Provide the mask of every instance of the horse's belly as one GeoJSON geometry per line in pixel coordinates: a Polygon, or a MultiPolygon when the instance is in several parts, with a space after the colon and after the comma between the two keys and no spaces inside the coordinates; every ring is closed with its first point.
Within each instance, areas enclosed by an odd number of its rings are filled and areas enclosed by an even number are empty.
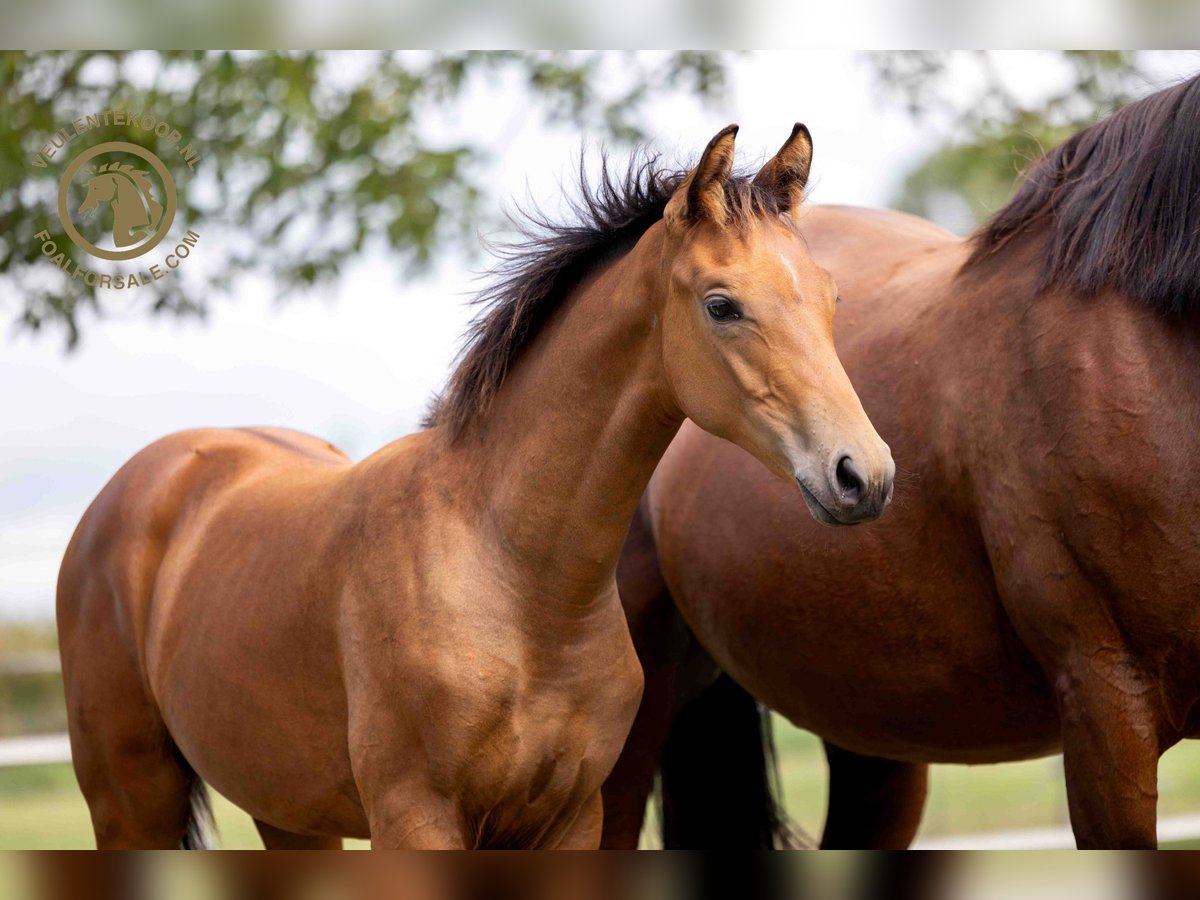
{"type": "Polygon", "coordinates": [[[982,762],[1024,758],[1054,752],[1058,738],[1057,709],[1047,683],[1021,646],[983,602],[971,616],[939,614],[913,600],[893,602],[890,612],[882,612],[886,599],[859,592],[856,598],[846,593],[828,600],[806,591],[793,599],[808,610],[807,627],[775,628],[768,632],[755,625],[754,609],[723,607],[716,627],[726,630],[726,658],[718,660],[755,695],[793,722],[846,749],[869,755],[930,762],[982,762]]]}
{"type": "Polygon", "coordinates": [[[966,566],[953,567],[954,578],[938,579],[930,567],[918,582],[900,580],[885,559],[856,559],[850,554],[818,557],[798,546],[782,571],[762,560],[690,555],[691,566],[675,588],[675,600],[701,641],[722,668],[765,703],[799,725],[847,749],[864,754],[925,761],[977,762],[1024,758],[1054,752],[1058,738],[1057,711],[1048,683],[1017,637],[988,585],[968,581],[966,566]]]}
{"type": "Polygon", "coordinates": [[[339,666],[334,623],[337,598],[332,586],[316,591],[313,584],[288,577],[296,562],[266,559],[209,541],[203,554],[182,553],[189,563],[174,567],[169,555],[158,580],[147,638],[147,669],[151,687],[170,733],[189,763],[212,787],[252,815],[287,830],[356,836],[366,834],[366,824],[350,767],[345,690],[339,666]]]}
{"type": "Polygon", "coordinates": [[[1055,751],[1059,732],[1056,707],[1048,685],[1019,645],[988,616],[976,622],[948,621],[922,615],[919,604],[898,607],[899,615],[881,616],[882,599],[865,597],[859,605],[846,596],[822,610],[812,609],[825,603],[812,592],[794,598],[808,610],[807,626],[764,630],[754,608],[724,606],[709,627],[724,632],[717,661],[756,696],[796,724],[844,748],[861,754],[928,762],[990,762],[1044,755],[1055,751]]]}
{"type": "Polygon", "coordinates": [[[867,680],[841,679],[836,686],[815,678],[767,700],[793,723],[845,749],[865,755],[918,762],[975,764],[1013,761],[1047,755],[1059,751],[1059,725],[1052,698],[1046,694],[1021,690],[979,690],[967,685],[913,683],[889,684],[881,677],[867,680]]]}
{"type": "Polygon", "coordinates": [[[290,831],[365,837],[368,829],[349,764],[345,717],[329,698],[316,695],[301,677],[290,683],[286,677],[264,673],[248,661],[225,652],[218,655],[197,650],[180,654],[169,676],[159,674],[158,701],[169,731],[186,759],[208,784],[252,816],[290,831]]]}

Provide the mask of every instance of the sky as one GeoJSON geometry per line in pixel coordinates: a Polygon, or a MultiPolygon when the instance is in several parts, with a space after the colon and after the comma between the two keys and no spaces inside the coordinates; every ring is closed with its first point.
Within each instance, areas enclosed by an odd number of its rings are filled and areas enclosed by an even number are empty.
{"type": "MultiPolygon", "coordinates": [[[[80,348],[65,355],[59,334],[0,333],[0,613],[0,620],[51,619],[57,569],[70,534],[92,498],[125,460],[154,439],[180,429],[199,426],[276,425],[307,431],[331,440],[356,459],[415,429],[428,400],[446,379],[471,313],[467,300],[479,284],[479,274],[450,258],[429,277],[407,279],[394,262],[378,256],[353,265],[329,296],[277,303],[271,283],[251,277],[237,284],[232,296],[215,300],[206,323],[118,315],[87,323],[80,348]]],[[[777,149],[797,119],[808,124],[816,143],[810,196],[813,202],[887,206],[906,173],[946,137],[947,123],[914,120],[895,104],[885,104],[860,53],[807,51],[752,54],[734,60],[729,98],[714,109],[677,99],[652,105],[647,117],[664,157],[681,161],[694,157],[716,131],[730,122],[739,123],[739,160],[759,162],[777,149]]],[[[492,202],[532,199],[546,209],[557,209],[582,145],[597,149],[576,132],[548,125],[534,113],[519,86],[499,84],[471,95],[463,115],[432,127],[481,139],[491,150],[492,202]]],[[[1037,92],[1056,74],[1041,57],[1017,52],[998,58],[1006,77],[1025,90],[1037,92]]],[[[1163,60],[1164,73],[1184,74],[1200,67],[1195,53],[1163,60]]],[[[234,240],[236,235],[204,234],[202,241],[234,240]]],[[[352,74],[356,59],[350,54],[343,65],[352,74]]]]}

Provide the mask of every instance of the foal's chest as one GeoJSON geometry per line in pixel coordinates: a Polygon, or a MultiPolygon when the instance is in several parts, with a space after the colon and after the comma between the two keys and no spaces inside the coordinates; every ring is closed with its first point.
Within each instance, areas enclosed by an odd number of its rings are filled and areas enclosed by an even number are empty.
{"type": "Polygon", "coordinates": [[[566,667],[554,677],[532,677],[526,669],[489,682],[482,691],[461,698],[463,714],[476,724],[458,760],[459,804],[468,841],[483,847],[553,846],[576,819],[584,805],[596,795],[619,755],[641,696],[641,673],[632,646],[617,646],[589,671],[579,666],[566,667]]]}
{"type": "Polygon", "coordinates": [[[523,697],[502,720],[496,718],[470,754],[461,760],[459,804],[469,844],[491,848],[544,846],[553,843],[572,822],[584,803],[597,792],[616,758],[621,744],[605,740],[600,722],[583,702],[564,702],[564,698],[523,697]]]}

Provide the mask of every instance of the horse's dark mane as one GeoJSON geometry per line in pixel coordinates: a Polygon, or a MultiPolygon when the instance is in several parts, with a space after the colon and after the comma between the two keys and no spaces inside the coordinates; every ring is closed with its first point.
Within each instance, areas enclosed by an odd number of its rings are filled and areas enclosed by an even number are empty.
{"type": "MultiPolygon", "coordinates": [[[[518,222],[520,241],[491,247],[500,260],[492,272],[493,282],[473,300],[484,309],[471,324],[459,362],[443,393],[435,400],[423,425],[446,427],[453,440],[488,410],[512,365],[532,342],[551,315],[587,274],[618,253],[628,250],[663,214],[668,201],[688,172],[663,168],[654,154],[636,153],[623,171],[614,172],[605,157],[596,183],[590,183],[581,161],[578,195],[570,204],[573,221],[558,224],[535,210],[518,222]]],[[[782,214],[779,198],[738,174],[726,182],[726,205],[734,225],[743,229],[754,217],[782,214]]]]}
{"type": "Polygon", "coordinates": [[[1012,200],[973,237],[973,251],[965,269],[977,267],[1011,245],[1024,244],[1023,238],[1037,236],[1044,242],[1038,275],[1038,289],[1065,288],[1090,296],[1109,289],[1119,291],[1161,313],[1182,316],[1200,315],[1200,76],[1130,104],[1059,145],[1032,168],[1012,200]]]}

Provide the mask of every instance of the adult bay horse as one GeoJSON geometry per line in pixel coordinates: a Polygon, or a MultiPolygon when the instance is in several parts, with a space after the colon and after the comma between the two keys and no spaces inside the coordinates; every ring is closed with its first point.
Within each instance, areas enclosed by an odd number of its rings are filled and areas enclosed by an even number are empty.
{"type": "Polygon", "coordinates": [[[614,572],[624,536],[649,476],[686,416],[745,448],[801,492],[820,518],[853,523],[877,517],[890,497],[893,463],[865,414],[832,348],[835,283],[812,261],[794,227],[811,161],[811,138],[801,125],[753,180],[732,174],[735,127],[719,132],[690,174],[664,174],[652,162],[633,166],[623,181],[606,175],[578,204],[579,222],[540,228],[510,258],[427,430],[394,442],[356,465],[321,439],[278,429],[202,430],[171,435],[140,452],[118,472],[87,511],[68,548],[59,579],[58,615],[73,757],[100,847],[163,847],[192,844],[205,781],[252,815],[268,847],[326,846],[346,836],[369,837],[377,847],[588,847],[601,837],[600,786],[616,760],[638,705],[643,679],[618,599],[614,572]]]}
{"type": "Polygon", "coordinates": [[[872,420],[896,454],[898,498],[887,518],[864,530],[816,529],[798,502],[740,450],[686,425],[659,465],[621,561],[619,581],[647,675],[645,699],[631,741],[606,789],[607,844],[633,843],[656,766],[662,760],[669,843],[771,840],[773,828],[753,701],[724,679],[667,727],[698,677],[679,666],[683,644],[670,622],[670,597],[710,657],[749,694],[826,740],[830,774],[829,808],[822,842],[827,847],[904,847],[920,824],[929,763],[992,763],[1063,752],[1071,823],[1080,847],[1150,847],[1156,844],[1157,761],[1182,738],[1200,736],[1200,233],[1200,80],[1193,79],[1130,105],[1059,146],[1031,171],[1010,204],[967,242],[906,214],[843,208],[812,208],[800,225],[815,259],[835,275],[844,299],[835,335],[839,353],[872,420]]]}

